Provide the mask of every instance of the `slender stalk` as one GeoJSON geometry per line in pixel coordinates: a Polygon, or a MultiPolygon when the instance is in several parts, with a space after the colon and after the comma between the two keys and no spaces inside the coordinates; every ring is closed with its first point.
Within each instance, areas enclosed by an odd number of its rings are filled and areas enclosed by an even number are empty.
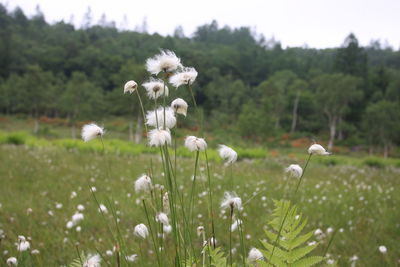
{"type": "Polygon", "coordinates": [[[148,211],[146,206],[145,201],[143,198],[142,201],[143,205],[147,220],[149,226],[150,234],[154,247],[155,252],[157,257],[158,265],[161,266],[161,263],[159,255],[159,251],[158,251],[154,236],[154,232],[153,232],[149,216],[148,211]]]}
{"type": "MultiPolygon", "coordinates": [[[[288,207],[288,209],[280,226],[277,237],[274,244],[271,254],[271,255],[269,258],[269,263],[270,263],[274,253],[276,247],[279,239],[285,222],[290,209],[288,207]]],[[[309,154],[309,156],[303,169],[303,172],[296,187],[293,195],[292,197],[293,201],[297,193],[303,177],[307,168],[309,162],[311,158],[312,154],[309,154]]],[[[284,206],[284,203],[283,204],[284,206]]]]}
{"type": "Polygon", "coordinates": [[[240,243],[242,250],[243,267],[244,266],[246,266],[246,250],[244,242],[243,227],[243,222],[242,218],[241,213],[238,209],[237,212],[239,219],[238,227],[239,231],[240,243]]]}
{"type": "Polygon", "coordinates": [[[331,237],[327,246],[325,250],[324,251],[323,257],[325,257],[336,235],[337,231],[338,230],[335,230],[331,237]]]}
{"type": "Polygon", "coordinates": [[[138,91],[138,90],[139,89],[135,90],[137,94],[141,108],[143,119],[143,123],[145,128],[146,134],[147,137],[148,135],[148,129],[147,127],[145,114],[144,107],[142,102],[141,97],[138,91]]]}
{"type": "MultiPolygon", "coordinates": [[[[208,191],[210,210],[211,225],[212,231],[212,236],[216,241],[215,232],[214,221],[213,206],[211,184],[211,178],[209,164],[207,152],[207,150],[205,150],[206,164],[207,169],[208,187],[208,191]]],[[[215,248],[215,241],[214,243],[214,250],[215,248]]]]}
{"type": "Polygon", "coordinates": [[[232,267],[233,262],[232,255],[232,229],[231,231],[232,223],[233,211],[233,207],[232,205],[230,211],[230,215],[229,232],[229,252],[230,266],[232,267]]]}
{"type": "Polygon", "coordinates": [[[195,189],[195,185],[197,172],[197,168],[199,156],[199,151],[196,151],[196,156],[195,160],[194,173],[191,190],[189,206],[190,225],[190,230],[192,230],[193,226],[193,209],[195,189]]]}

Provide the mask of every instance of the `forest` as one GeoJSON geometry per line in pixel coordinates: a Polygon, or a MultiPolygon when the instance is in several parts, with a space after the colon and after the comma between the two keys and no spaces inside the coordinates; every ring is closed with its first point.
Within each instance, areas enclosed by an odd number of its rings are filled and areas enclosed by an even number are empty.
{"type": "MultiPolygon", "coordinates": [[[[119,29],[104,17],[95,24],[87,13],[87,20],[78,28],[71,24],[61,21],[50,25],[39,9],[36,15],[29,17],[19,8],[11,10],[0,4],[0,113],[4,116],[22,116],[31,117],[36,121],[34,132],[39,130],[39,118],[64,118],[73,129],[81,121],[118,117],[128,118],[140,125],[140,108],[135,99],[122,95],[124,82],[132,79],[141,84],[148,79],[143,62],[161,49],[172,50],[181,58],[185,66],[194,66],[199,74],[193,89],[197,100],[207,122],[207,131],[217,134],[221,128],[244,140],[257,143],[284,136],[295,138],[305,137],[319,141],[327,141],[329,149],[342,145],[386,156],[398,156],[396,148],[400,142],[400,51],[373,40],[368,46],[362,47],[354,34],[350,33],[337,48],[318,49],[303,47],[282,47],[279,41],[265,38],[248,27],[233,28],[219,25],[216,21],[198,27],[192,36],[185,36],[179,25],[170,37],[147,33],[145,27],[132,31],[119,29]]],[[[190,94],[179,87],[180,93],[190,100],[190,94]]],[[[188,119],[183,125],[189,129],[193,126],[188,119]]],[[[170,88],[171,94],[177,90],[170,88]]]]}

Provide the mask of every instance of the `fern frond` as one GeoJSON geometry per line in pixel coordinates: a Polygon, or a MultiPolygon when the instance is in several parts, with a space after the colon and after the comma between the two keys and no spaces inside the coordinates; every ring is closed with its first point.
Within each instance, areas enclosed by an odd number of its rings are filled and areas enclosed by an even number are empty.
{"type": "Polygon", "coordinates": [[[297,214],[297,208],[295,205],[291,205],[290,201],[274,201],[275,205],[273,212],[273,217],[269,224],[272,228],[272,229],[264,231],[268,241],[260,241],[264,248],[264,250],[260,250],[263,254],[266,261],[259,266],[268,266],[272,265],[278,267],[285,267],[289,266],[294,267],[308,267],[319,263],[324,260],[324,257],[316,256],[306,256],[311,252],[319,245],[317,244],[309,246],[305,243],[312,237],[314,231],[312,231],[302,234],[302,232],[306,226],[307,220],[302,218],[302,214],[297,214]]]}
{"type": "Polygon", "coordinates": [[[319,256],[312,256],[310,257],[304,258],[298,261],[292,265],[290,266],[295,267],[310,267],[315,265],[323,261],[326,258],[319,256]]]}
{"type": "Polygon", "coordinates": [[[220,247],[218,247],[214,249],[211,247],[210,246],[209,250],[211,261],[211,266],[216,267],[226,267],[227,265],[227,259],[222,251],[220,247]]]}
{"type": "Polygon", "coordinates": [[[289,252],[288,259],[287,259],[289,263],[293,263],[302,258],[312,251],[313,250],[319,245],[317,244],[313,245],[308,245],[304,247],[297,248],[289,252]]]}

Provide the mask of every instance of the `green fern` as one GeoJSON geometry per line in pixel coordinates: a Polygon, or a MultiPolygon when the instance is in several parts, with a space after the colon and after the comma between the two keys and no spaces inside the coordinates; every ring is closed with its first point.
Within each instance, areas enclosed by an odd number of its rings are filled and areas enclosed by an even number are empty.
{"type": "Polygon", "coordinates": [[[88,257],[84,253],[80,253],[80,256],[72,261],[68,266],[69,267],[82,267],[83,262],[87,261],[88,257]]]}
{"type": "MultiPolygon", "coordinates": [[[[324,259],[324,257],[318,256],[306,256],[316,248],[318,244],[312,245],[304,244],[313,236],[313,231],[303,234],[301,234],[307,223],[306,219],[302,220],[302,215],[297,215],[297,208],[295,205],[291,206],[290,201],[274,201],[275,207],[272,221],[268,224],[272,227],[272,231],[264,231],[269,241],[261,241],[264,249],[260,250],[263,254],[265,259],[270,262],[273,266],[282,267],[290,266],[293,267],[309,267],[321,263],[324,259]],[[275,245],[277,239],[279,233],[279,237],[278,241],[275,245]]],[[[268,266],[268,264],[264,262],[260,262],[259,266],[268,266]]]]}

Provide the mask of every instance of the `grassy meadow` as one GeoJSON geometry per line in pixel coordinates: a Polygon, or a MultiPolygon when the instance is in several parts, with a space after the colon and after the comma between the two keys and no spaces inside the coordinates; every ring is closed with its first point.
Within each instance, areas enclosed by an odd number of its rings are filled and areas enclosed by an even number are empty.
{"type": "MultiPolygon", "coordinates": [[[[164,184],[162,162],[157,150],[123,141],[105,139],[105,154],[102,153],[100,139],[84,145],[81,140],[61,139],[50,140],[19,132],[15,133],[1,132],[0,137],[0,232],[2,237],[0,244],[0,267],[12,256],[17,257],[22,266],[67,266],[82,253],[99,253],[102,258],[102,266],[117,266],[118,258],[112,248],[116,245],[114,235],[119,234],[127,257],[137,254],[135,261],[122,260],[122,266],[157,266],[155,252],[150,238],[141,240],[133,235],[134,225],[147,222],[140,195],[135,192],[134,181],[143,173],[152,172],[153,185],[164,184]],[[77,210],[78,205],[84,205],[84,219],[69,230],[66,225],[77,210]],[[30,252],[17,252],[16,245],[18,234],[27,237],[31,245],[30,252]],[[107,209],[101,214],[98,209],[98,204],[103,204],[107,209]],[[37,249],[39,253],[31,253],[37,249]]],[[[400,203],[399,184],[400,170],[398,160],[385,160],[378,158],[360,158],[332,155],[328,157],[312,156],[297,196],[298,209],[308,221],[305,231],[320,229],[308,242],[316,241],[320,244],[312,254],[324,256],[335,261],[338,266],[398,266],[400,258],[400,214],[398,210],[400,203]],[[387,249],[387,253],[383,254],[377,248],[383,244],[387,249]]],[[[276,155],[265,149],[238,149],[239,161],[231,167],[227,167],[218,159],[217,152],[210,147],[209,153],[212,195],[214,203],[215,223],[215,233],[217,245],[227,255],[230,223],[228,213],[219,207],[225,191],[234,191],[242,198],[243,206],[242,220],[246,251],[252,247],[261,248],[260,241],[267,238],[264,233],[273,211],[273,200],[285,198],[293,191],[297,181],[285,175],[284,170],[289,164],[297,163],[303,166],[307,156],[306,149],[288,153],[284,151],[276,155]]],[[[194,227],[202,225],[209,231],[209,223],[207,207],[207,170],[203,155],[200,156],[194,202],[194,227]]],[[[180,148],[178,152],[177,182],[185,202],[189,201],[195,157],[193,153],[189,153],[180,148]]],[[[172,239],[171,234],[165,234],[164,261],[171,262],[172,239]]],[[[233,258],[239,260],[240,242],[238,232],[234,231],[232,235],[233,258]]],[[[201,258],[202,239],[193,233],[193,241],[197,255],[201,258]]],[[[154,216],[157,210],[150,205],[148,212],[154,216]]],[[[183,138],[177,141],[182,148],[183,138]]]]}

